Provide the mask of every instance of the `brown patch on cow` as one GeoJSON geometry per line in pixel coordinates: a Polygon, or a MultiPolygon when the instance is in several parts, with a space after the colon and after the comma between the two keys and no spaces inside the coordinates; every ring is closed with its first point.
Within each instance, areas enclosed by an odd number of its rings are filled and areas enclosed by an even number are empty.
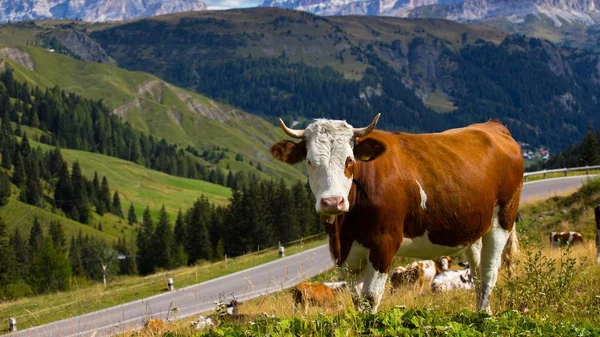
{"type": "Polygon", "coordinates": [[[294,164],[300,162],[306,158],[307,151],[306,147],[306,143],[303,139],[301,142],[297,143],[288,140],[284,140],[274,144],[270,147],[270,152],[272,156],[279,160],[289,164],[294,164]]]}
{"type": "Polygon", "coordinates": [[[350,157],[347,157],[345,164],[344,175],[349,179],[353,177],[354,173],[354,168],[355,164],[354,160],[350,157]]]}

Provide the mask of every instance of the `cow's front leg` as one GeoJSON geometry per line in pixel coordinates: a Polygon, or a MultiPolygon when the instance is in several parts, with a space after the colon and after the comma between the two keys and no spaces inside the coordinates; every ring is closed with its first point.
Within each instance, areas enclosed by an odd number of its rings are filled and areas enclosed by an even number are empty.
{"type": "Polygon", "coordinates": [[[376,313],[385,289],[386,282],[389,274],[378,271],[370,261],[367,265],[365,279],[364,284],[362,290],[362,294],[364,298],[363,307],[361,307],[361,311],[368,311],[371,313],[376,313]]]}

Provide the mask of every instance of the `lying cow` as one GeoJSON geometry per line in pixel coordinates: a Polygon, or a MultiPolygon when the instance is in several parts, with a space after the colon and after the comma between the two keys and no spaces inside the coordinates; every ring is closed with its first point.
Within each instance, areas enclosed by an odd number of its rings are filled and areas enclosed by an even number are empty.
{"type": "Polygon", "coordinates": [[[301,282],[292,289],[292,294],[296,307],[301,307],[307,310],[309,304],[327,307],[327,306],[332,307],[335,303],[335,290],[346,288],[339,283],[335,289],[331,286],[319,283],[301,282]]]}
{"type": "Polygon", "coordinates": [[[463,266],[464,270],[447,270],[441,273],[437,274],[432,282],[431,286],[432,292],[436,293],[441,292],[459,289],[470,290],[474,287],[470,265],[467,263],[462,263],[462,262],[458,265],[463,266]]]}
{"type": "Polygon", "coordinates": [[[306,161],[310,186],[316,200],[315,208],[328,235],[330,252],[334,263],[341,268],[343,278],[351,282],[363,283],[360,295],[356,292],[358,287],[348,286],[354,291],[353,304],[361,310],[376,312],[381,300],[394,256],[427,258],[464,252],[471,265],[476,277],[481,279],[482,285],[477,295],[477,309],[491,313],[490,297],[496,282],[502,254],[508,257],[516,253],[517,235],[513,228],[519,205],[523,181],[524,163],[519,144],[512,137],[508,129],[496,120],[437,133],[415,134],[374,130],[379,119],[378,114],[368,127],[356,128],[341,120],[318,119],[303,129],[289,129],[280,118],[280,124],[287,135],[300,141],[284,140],[272,145],[270,151],[274,157],[289,164],[306,161]]]}
{"type": "Polygon", "coordinates": [[[410,285],[415,285],[419,289],[419,293],[422,293],[425,288],[430,286],[434,278],[437,274],[448,270],[452,262],[451,257],[447,256],[439,257],[436,262],[430,260],[416,261],[404,267],[397,267],[392,273],[390,278],[392,287],[391,290],[393,292],[402,287],[410,285]]]}
{"type": "Polygon", "coordinates": [[[575,245],[584,244],[583,237],[580,233],[572,231],[567,232],[552,232],[550,235],[550,240],[551,246],[555,248],[558,247],[562,247],[568,245],[575,245]]]}

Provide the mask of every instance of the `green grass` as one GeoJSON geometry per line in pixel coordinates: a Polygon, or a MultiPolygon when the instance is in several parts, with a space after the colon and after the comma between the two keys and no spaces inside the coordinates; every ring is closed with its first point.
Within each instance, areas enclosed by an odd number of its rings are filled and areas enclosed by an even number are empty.
{"type": "Polygon", "coordinates": [[[127,228],[122,225],[123,233],[118,230],[116,232],[107,220],[103,225],[104,231],[99,231],[91,226],[85,225],[62,216],[45,209],[26,204],[17,200],[16,196],[10,198],[7,205],[0,207],[0,214],[8,226],[9,231],[12,232],[17,226],[23,236],[28,237],[31,226],[36,216],[39,220],[43,228],[46,232],[50,221],[60,221],[64,227],[67,237],[77,235],[80,230],[83,234],[102,238],[110,242],[123,235],[131,239],[134,234],[133,227],[127,228]]]}
{"type": "Polygon", "coordinates": [[[147,73],[127,71],[107,64],[79,61],[63,55],[32,47],[20,46],[23,55],[31,58],[35,65],[33,71],[12,60],[6,61],[15,72],[15,78],[44,88],[58,86],[67,91],[92,99],[102,99],[114,112],[130,122],[133,126],[147,133],[153,134],[175,144],[192,145],[200,149],[210,149],[215,146],[229,149],[229,159],[220,162],[218,166],[225,168],[238,152],[254,162],[260,162],[264,169],[262,173],[257,171],[246,162],[236,165],[236,169],[255,172],[264,178],[281,177],[291,184],[305,179],[304,174],[296,168],[280,162],[271,157],[268,151],[270,145],[285,137],[280,128],[258,117],[251,115],[227,105],[215,102],[203,96],[173,86],[147,73]]]}
{"type": "MultiPolygon", "coordinates": [[[[146,277],[118,277],[109,280],[109,285],[105,288],[99,284],[63,293],[58,293],[21,299],[13,302],[0,303],[0,317],[17,317],[20,329],[43,324],[79,315],[150,296],[166,291],[165,278],[173,277],[179,288],[195,284],[272,261],[279,257],[276,248],[264,251],[197,267],[187,267],[146,277]]],[[[294,245],[286,248],[287,256],[325,244],[327,242],[321,239],[307,243],[294,245]]],[[[0,334],[6,331],[0,330],[0,334]]]]}
{"type": "MultiPolygon", "coordinates": [[[[115,189],[119,192],[123,209],[125,213],[132,202],[140,218],[146,206],[150,207],[152,216],[157,217],[160,209],[163,204],[173,220],[179,209],[185,210],[191,207],[194,201],[203,195],[210,201],[218,205],[225,205],[231,195],[231,190],[219,185],[203,181],[178,177],[155,171],[127,161],[99,154],[75,150],[61,149],[62,156],[72,165],[76,160],[80,163],[83,173],[88,179],[92,179],[96,170],[100,178],[106,175],[111,189],[111,194],[115,189]]],[[[32,141],[30,146],[37,146],[47,150],[53,147],[32,141]]]]}

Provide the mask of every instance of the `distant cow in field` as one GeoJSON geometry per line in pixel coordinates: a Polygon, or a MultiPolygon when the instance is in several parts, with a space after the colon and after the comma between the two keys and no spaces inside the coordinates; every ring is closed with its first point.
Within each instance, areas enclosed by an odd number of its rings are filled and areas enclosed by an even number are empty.
{"type": "Polygon", "coordinates": [[[580,233],[572,231],[566,232],[553,232],[549,235],[551,246],[555,248],[564,246],[569,245],[575,245],[584,244],[583,237],[580,233]]]}
{"type": "Polygon", "coordinates": [[[448,270],[452,262],[452,258],[448,256],[444,256],[437,259],[436,262],[429,260],[416,261],[404,267],[397,267],[392,273],[390,278],[392,287],[392,292],[402,287],[410,285],[415,285],[419,289],[419,293],[422,293],[425,288],[430,286],[434,278],[437,274],[448,270]]]}
{"type": "Polygon", "coordinates": [[[470,266],[468,263],[459,263],[460,266],[463,266],[464,270],[447,270],[441,273],[437,274],[432,282],[431,286],[432,292],[436,293],[441,292],[459,289],[469,290],[473,288],[473,281],[470,266]]]}
{"type": "Polygon", "coordinates": [[[376,313],[381,300],[394,256],[414,257],[423,259],[464,252],[476,277],[481,279],[482,285],[477,295],[477,310],[484,310],[491,313],[490,297],[496,282],[503,255],[508,257],[516,254],[517,233],[513,228],[519,205],[523,181],[524,163],[519,144],[512,137],[508,129],[496,120],[437,133],[415,134],[374,130],[381,115],[377,115],[371,124],[357,129],[342,120],[317,119],[304,129],[291,129],[280,119],[280,124],[287,135],[299,141],[283,140],[271,146],[270,151],[275,158],[290,164],[306,161],[310,186],[315,198],[315,208],[328,235],[331,256],[347,281],[361,283],[363,287],[348,286],[354,292],[353,303],[360,310],[376,313]]]}
{"type": "MultiPolygon", "coordinates": [[[[309,304],[327,307],[335,305],[335,291],[332,287],[319,283],[301,282],[292,289],[292,294],[295,305],[303,308],[306,310],[309,304]]],[[[344,287],[338,287],[338,289],[342,289],[344,287]]]]}
{"type": "Polygon", "coordinates": [[[154,331],[158,331],[163,329],[165,325],[164,321],[160,319],[150,319],[145,322],[144,327],[149,330],[154,331]]]}

